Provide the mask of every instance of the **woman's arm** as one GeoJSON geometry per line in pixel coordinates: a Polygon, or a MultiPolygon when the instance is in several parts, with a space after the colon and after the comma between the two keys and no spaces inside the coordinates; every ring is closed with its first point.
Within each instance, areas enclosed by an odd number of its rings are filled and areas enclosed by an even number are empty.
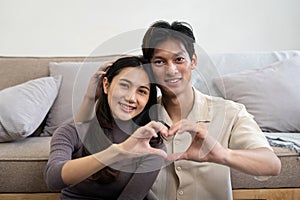
{"type": "MultiPolygon", "coordinates": [[[[126,186],[123,190],[118,199],[121,200],[129,200],[144,199],[148,193],[150,189],[154,183],[165,160],[161,157],[156,155],[150,155],[145,157],[144,157],[138,168],[126,186]],[[137,193],[137,189],[138,187],[138,191],[137,193]]],[[[155,148],[163,149],[165,152],[166,150],[164,144],[160,144],[160,145],[155,148]]]]}
{"type": "Polygon", "coordinates": [[[63,126],[57,129],[51,140],[51,149],[49,158],[48,163],[46,167],[45,174],[45,179],[47,184],[50,189],[56,190],[60,190],[70,185],[78,183],[87,178],[91,175],[105,167],[105,166],[114,162],[122,159],[126,154],[116,147],[116,145],[112,145],[106,149],[96,154],[84,157],[73,159],[73,153],[77,151],[81,148],[82,144],[74,124],[70,123],[63,126]]]}
{"type": "Polygon", "coordinates": [[[159,170],[154,171],[145,173],[135,173],[132,177],[130,181],[126,186],[120,195],[118,199],[119,200],[131,200],[144,199],[147,195],[149,191],[157,177],[159,172],[159,170]]]}
{"type": "Polygon", "coordinates": [[[86,179],[92,175],[93,174],[107,166],[117,161],[123,160],[126,155],[114,144],[111,145],[111,146],[104,150],[95,154],[72,160],[67,161],[63,166],[62,168],[61,175],[63,180],[65,184],[71,185],[76,184],[86,179]]]}
{"type": "Polygon", "coordinates": [[[76,133],[75,125],[71,123],[69,124],[65,124],[57,129],[53,135],[51,139],[50,149],[50,153],[47,165],[44,172],[45,181],[49,188],[53,190],[61,190],[69,185],[65,184],[61,176],[62,166],[68,161],[72,159],[72,154],[80,148],[80,141],[76,133]]]}
{"type": "Polygon", "coordinates": [[[99,67],[99,68],[93,75],[90,79],[88,87],[83,99],[82,103],[80,106],[79,112],[77,114],[74,119],[75,122],[85,122],[91,120],[94,116],[95,112],[95,96],[97,88],[103,74],[105,74],[105,71],[104,71],[107,67],[111,66],[113,62],[109,62],[105,64],[99,67]]]}
{"type": "Polygon", "coordinates": [[[61,189],[69,185],[76,184],[84,180],[96,172],[109,165],[115,162],[130,158],[139,157],[151,154],[155,154],[163,157],[167,156],[164,150],[152,148],[149,144],[150,139],[153,137],[157,137],[158,130],[165,131],[168,129],[159,122],[151,122],[146,125],[136,130],[128,139],[121,143],[111,145],[106,149],[92,155],[72,160],[72,155],[75,150],[79,148],[80,140],[74,126],[64,127],[59,128],[53,137],[51,143],[51,149],[50,158],[47,166],[45,178],[49,188],[57,189],[61,189]]]}

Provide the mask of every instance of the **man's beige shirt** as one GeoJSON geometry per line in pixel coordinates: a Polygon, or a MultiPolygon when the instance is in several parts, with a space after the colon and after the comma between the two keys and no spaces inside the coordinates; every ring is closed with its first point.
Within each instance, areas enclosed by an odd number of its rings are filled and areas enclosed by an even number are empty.
{"type": "MultiPolygon", "coordinates": [[[[229,167],[217,164],[205,162],[201,163],[197,162],[181,160],[166,164],[161,170],[157,179],[149,193],[148,199],[171,200],[179,199],[192,200],[219,200],[232,199],[232,193],[229,167]]],[[[194,89],[195,99],[193,107],[187,118],[189,120],[195,122],[203,122],[207,123],[208,133],[221,143],[224,147],[234,149],[253,149],[261,147],[266,147],[271,149],[264,135],[251,115],[246,110],[244,106],[235,102],[216,97],[207,96],[194,89]]],[[[165,142],[168,154],[184,152],[192,142],[192,135],[189,133],[178,134],[171,138],[168,138],[165,142]]],[[[162,108],[158,117],[169,125],[173,125],[164,107],[162,108]]],[[[210,149],[203,149],[202,153],[207,153],[210,149]]],[[[158,99],[161,105],[161,98],[158,99]]]]}

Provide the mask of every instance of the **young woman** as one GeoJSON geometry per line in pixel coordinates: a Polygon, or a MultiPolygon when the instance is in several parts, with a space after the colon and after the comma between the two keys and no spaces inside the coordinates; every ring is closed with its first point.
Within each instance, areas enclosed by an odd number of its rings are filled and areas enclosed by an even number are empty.
{"type": "Polygon", "coordinates": [[[100,70],[93,76],[79,112],[75,119],[75,123],[66,124],[59,128],[52,137],[50,157],[45,172],[45,179],[50,189],[61,190],[61,199],[144,199],[157,176],[160,168],[166,155],[160,133],[166,134],[167,128],[161,123],[156,121],[155,112],[150,113],[157,101],[156,90],[152,74],[151,67],[143,67],[143,60],[138,57],[123,57],[114,62],[104,73],[100,70]],[[96,100],[96,117],[89,116],[91,112],[91,99],[96,100]],[[102,76],[97,89],[96,98],[92,97],[95,84],[99,81],[98,76],[102,76]],[[89,118],[88,128],[82,128],[87,124],[82,122],[89,118]]]}

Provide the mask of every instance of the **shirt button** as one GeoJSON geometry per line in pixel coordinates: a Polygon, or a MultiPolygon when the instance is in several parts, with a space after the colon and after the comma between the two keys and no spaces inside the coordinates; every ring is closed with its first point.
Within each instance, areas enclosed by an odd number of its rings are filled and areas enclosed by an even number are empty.
{"type": "Polygon", "coordinates": [[[175,145],[179,145],[181,143],[179,141],[175,141],[175,145]]]}
{"type": "Polygon", "coordinates": [[[176,171],[181,171],[183,169],[179,166],[175,168],[178,170],[176,171]]]}
{"type": "Polygon", "coordinates": [[[179,193],[179,195],[183,195],[185,193],[181,190],[177,193],[179,193]]]}

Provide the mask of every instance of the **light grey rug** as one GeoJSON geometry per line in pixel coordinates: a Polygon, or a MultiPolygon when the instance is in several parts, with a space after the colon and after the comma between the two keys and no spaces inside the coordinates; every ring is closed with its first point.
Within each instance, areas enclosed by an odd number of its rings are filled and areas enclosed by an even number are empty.
{"type": "Polygon", "coordinates": [[[300,153],[300,133],[266,133],[266,132],[264,133],[269,142],[271,146],[275,146],[287,148],[294,150],[299,153],[300,153]]]}

